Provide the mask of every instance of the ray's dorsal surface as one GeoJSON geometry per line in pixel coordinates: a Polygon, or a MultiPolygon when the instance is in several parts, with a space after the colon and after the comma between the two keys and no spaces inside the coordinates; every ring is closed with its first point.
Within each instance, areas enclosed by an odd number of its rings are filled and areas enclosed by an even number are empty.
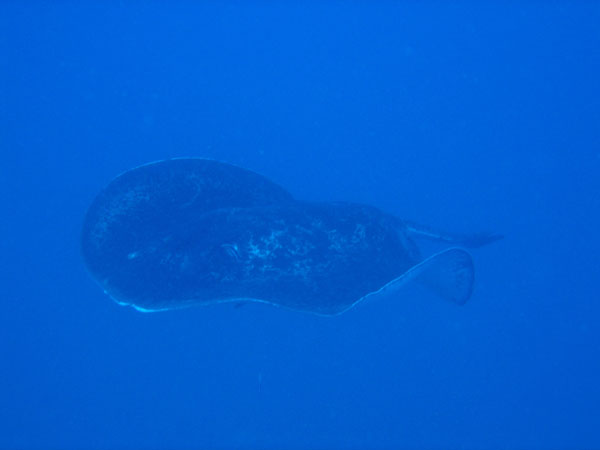
{"type": "Polygon", "coordinates": [[[313,203],[296,201],[284,189],[258,174],[232,165],[205,159],[188,158],[156,162],[135,168],[115,178],[95,199],[85,217],[82,233],[82,252],[89,271],[106,292],[117,301],[147,311],[179,308],[195,304],[206,304],[230,301],[253,300],[319,314],[332,315],[345,311],[364,298],[395,290],[408,281],[419,280],[429,285],[441,295],[461,304],[469,298],[473,281],[473,269],[470,254],[460,249],[443,252],[423,261],[410,234],[418,234],[414,226],[369,206],[343,202],[313,203]]]}
{"type": "Polygon", "coordinates": [[[147,164],[127,171],[115,178],[96,198],[86,213],[82,230],[81,245],[85,261],[93,276],[103,284],[117,268],[123,268],[123,255],[130,260],[135,259],[137,252],[148,250],[148,244],[161,237],[168,239],[169,232],[184,227],[186,222],[216,209],[261,206],[290,202],[292,198],[287,191],[256,173],[231,165],[211,160],[195,158],[182,158],[147,164]]]}

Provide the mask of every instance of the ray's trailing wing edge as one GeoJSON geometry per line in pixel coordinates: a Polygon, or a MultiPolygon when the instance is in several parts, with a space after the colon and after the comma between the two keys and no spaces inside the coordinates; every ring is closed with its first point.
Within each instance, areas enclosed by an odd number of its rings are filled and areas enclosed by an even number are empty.
{"type": "Polygon", "coordinates": [[[410,221],[404,221],[407,230],[410,235],[416,238],[420,238],[457,245],[461,245],[470,248],[478,248],[487,245],[504,238],[504,235],[495,233],[484,232],[468,234],[454,233],[450,233],[410,221]]]}
{"type": "Polygon", "coordinates": [[[357,302],[395,294],[408,283],[419,282],[442,298],[459,305],[464,305],[471,296],[474,282],[474,267],[471,255],[466,251],[460,248],[451,248],[435,254],[414,266],[398,277],[388,283],[378,290],[367,295],[357,302]]]}

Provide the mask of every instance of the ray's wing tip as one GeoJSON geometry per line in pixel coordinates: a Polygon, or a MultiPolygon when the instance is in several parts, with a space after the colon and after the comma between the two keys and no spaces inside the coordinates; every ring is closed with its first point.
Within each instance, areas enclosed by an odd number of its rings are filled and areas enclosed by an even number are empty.
{"type": "Polygon", "coordinates": [[[424,274],[428,282],[429,287],[433,289],[437,294],[455,304],[460,306],[465,305],[471,297],[473,290],[475,276],[473,259],[470,253],[462,248],[454,247],[441,252],[429,258],[430,263],[428,268],[424,274]]]}

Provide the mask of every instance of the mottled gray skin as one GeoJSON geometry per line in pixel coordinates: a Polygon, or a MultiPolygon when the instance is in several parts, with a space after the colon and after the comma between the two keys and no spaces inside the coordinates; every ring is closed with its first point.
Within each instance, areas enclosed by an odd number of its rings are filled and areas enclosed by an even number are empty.
{"type": "Polygon", "coordinates": [[[82,252],[89,271],[109,295],[119,302],[144,310],[174,309],[191,305],[250,299],[320,314],[337,314],[406,272],[421,260],[418,249],[408,235],[418,233],[450,242],[447,236],[434,236],[431,230],[416,230],[414,226],[369,206],[347,203],[312,203],[295,201],[284,189],[255,173],[220,162],[201,159],[179,159],[153,163],[130,170],[116,178],[98,195],[87,212],[82,231],[82,252]]]}
{"type": "Polygon", "coordinates": [[[371,207],[347,203],[298,203],[292,206],[242,209],[217,214],[208,221],[219,222],[227,233],[215,235],[215,244],[226,241],[227,263],[219,266],[227,269],[210,280],[215,291],[208,293],[208,297],[226,296],[235,297],[247,296],[292,308],[325,314],[334,314],[344,311],[364,296],[377,290],[416,264],[420,258],[416,247],[408,237],[401,222],[371,207]]]}
{"type": "Polygon", "coordinates": [[[408,269],[418,261],[417,249],[404,233],[400,222],[372,208],[353,204],[319,204],[297,203],[286,206],[220,209],[201,215],[184,227],[166,232],[135,248],[105,283],[106,290],[118,300],[146,309],[169,309],[194,303],[203,304],[242,298],[252,298],[292,308],[325,314],[336,314],[346,309],[365,295],[376,290],[408,269]]]}
{"type": "MultiPolygon", "coordinates": [[[[294,201],[286,191],[258,174],[237,167],[211,160],[187,158],[156,162],[132,169],[115,178],[95,199],[86,214],[82,228],[81,245],[84,260],[93,277],[117,300],[126,302],[130,299],[140,299],[149,288],[143,288],[144,280],[152,280],[163,267],[146,265],[143,273],[137,267],[136,254],[148,254],[150,248],[162,240],[170,240],[169,236],[181,234],[190,228],[190,223],[196,221],[205,214],[220,209],[286,204],[294,201]],[[136,296],[136,288],[141,290],[136,296]]],[[[175,284],[177,280],[166,280],[175,284]]]]}

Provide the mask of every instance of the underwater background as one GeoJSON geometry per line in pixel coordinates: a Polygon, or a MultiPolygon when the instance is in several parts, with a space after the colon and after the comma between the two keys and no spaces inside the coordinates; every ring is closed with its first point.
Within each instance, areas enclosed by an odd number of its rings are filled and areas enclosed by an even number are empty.
{"type": "Polygon", "coordinates": [[[6,2],[0,3],[0,275],[2,279],[0,327],[0,448],[600,448],[600,288],[600,2],[465,2],[331,2],[6,2]],[[403,218],[450,231],[503,233],[504,240],[473,251],[477,280],[472,298],[462,308],[414,287],[393,298],[361,304],[338,317],[321,317],[255,303],[239,308],[229,304],[146,314],[115,304],[87,274],[80,252],[80,233],[84,214],[98,192],[117,174],[146,162],[182,156],[206,157],[239,165],[264,175],[305,201],[345,200],[366,203],[403,218]]]}

